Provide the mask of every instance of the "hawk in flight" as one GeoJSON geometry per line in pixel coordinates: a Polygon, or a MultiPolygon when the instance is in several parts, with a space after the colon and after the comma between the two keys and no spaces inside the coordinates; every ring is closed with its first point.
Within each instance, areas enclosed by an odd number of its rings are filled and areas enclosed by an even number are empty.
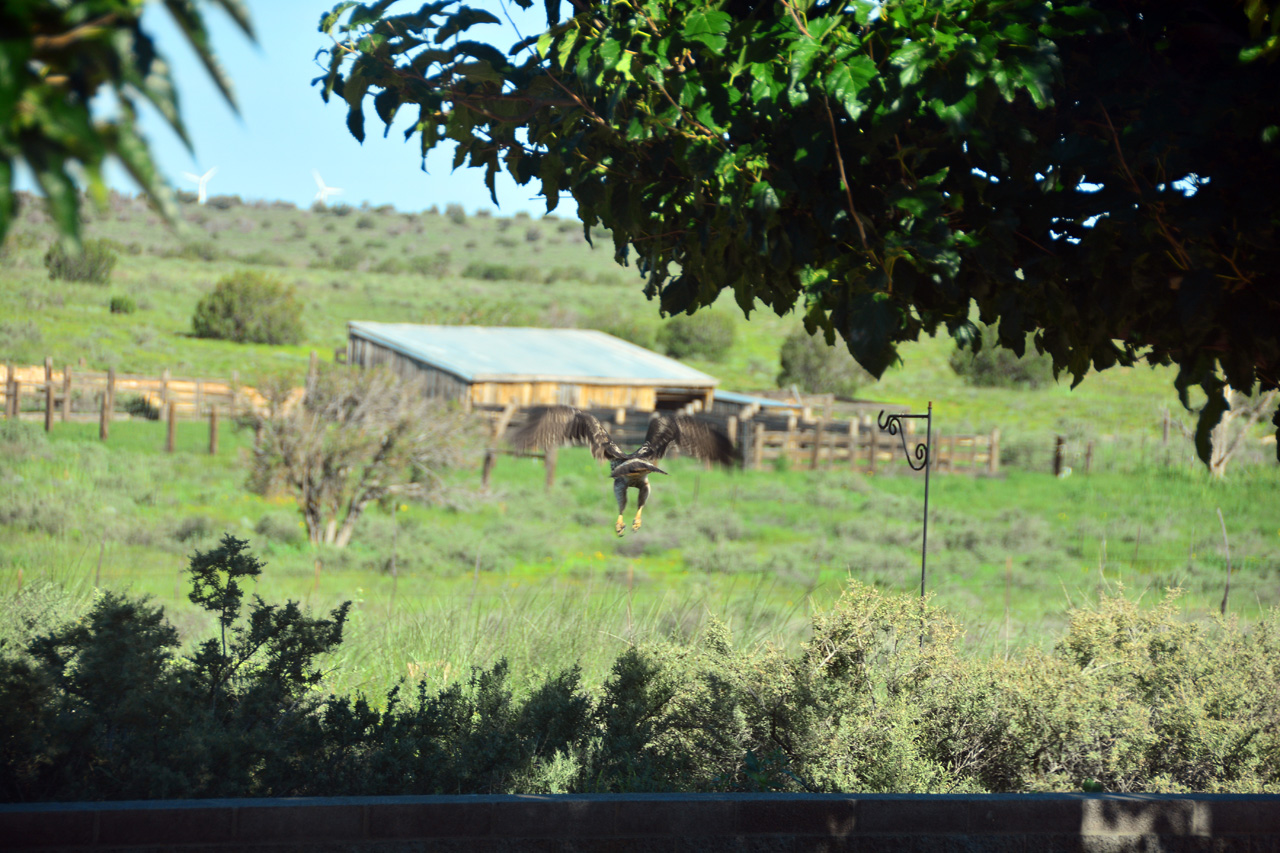
{"type": "Polygon", "coordinates": [[[601,423],[590,414],[568,406],[555,406],[533,414],[528,423],[512,435],[512,444],[519,449],[550,446],[560,443],[587,444],[596,460],[609,460],[619,514],[614,528],[620,537],[625,528],[624,515],[627,503],[627,488],[638,490],[638,505],[632,529],[637,531],[641,526],[641,514],[651,489],[648,479],[650,473],[668,474],[656,464],[672,443],[691,456],[728,465],[734,462],[734,447],[728,437],[705,422],[686,416],[657,415],[650,422],[643,444],[634,453],[625,453],[617,446],[601,423]]]}

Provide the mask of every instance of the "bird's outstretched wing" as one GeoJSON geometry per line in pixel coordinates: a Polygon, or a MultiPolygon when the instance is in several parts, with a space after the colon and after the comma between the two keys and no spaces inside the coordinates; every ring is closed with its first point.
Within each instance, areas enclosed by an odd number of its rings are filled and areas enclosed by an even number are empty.
{"type": "Polygon", "coordinates": [[[554,406],[541,411],[534,411],[528,422],[512,436],[511,442],[517,449],[543,448],[563,443],[586,443],[590,448],[593,456],[598,459],[622,459],[627,456],[613,441],[601,423],[592,415],[568,406],[554,406]]]}
{"type": "Polygon", "coordinates": [[[640,458],[661,459],[669,446],[674,443],[683,451],[697,458],[710,460],[725,465],[733,464],[735,458],[733,444],[727,436],[707,423],[687,416],[658,416],[650,422],[644,444],[637,454],[640,458]]]}

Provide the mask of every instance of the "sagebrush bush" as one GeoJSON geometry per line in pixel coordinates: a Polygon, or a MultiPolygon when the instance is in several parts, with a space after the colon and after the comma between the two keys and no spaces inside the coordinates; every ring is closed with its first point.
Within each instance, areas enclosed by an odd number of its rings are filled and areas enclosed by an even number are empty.
{"type": "Polygon", "coordinates": [[[802,391],[810,393],[833,393],[839,396],[852,397],[860,387],[874,381],[873,377],[854,360],[842,340],[837,339],[834,345],[829,345],[821,331],[812,335],[800,329],[786,336],[780,354],[780,372],[776,379],[778,387],[787,388],[795,385],[802,391]]]}
{"type": "Polygon", "coordinates": [[[665,322],[658,330],[657,342],[662,351],[673,358],[704,358],[710,361],[720,361],[729,353],[737,333],[737,327],[731,316],[715,311],[702,311],[695,315],[678,314],[665,322]]]}
{"type": "Polygon", "coordinates": [[[276,276],[256,271],[242,271],[222,278],[212,291],[198,302],[193,317],[193,332],[197,337],[270,344],[296,344],[302,340],[303,330],[301,315],[302,307],[294,288],[276,276]]]}
{"type": "Polygon", "coordinates": [[[981,349],[977,352],[958,346],[949,359],[950,368],[968,384],[979,387],[1000,387],[1034,389],[1054,383],[1054,378],[1051,358],[1046,354],[1039,354],[1029,340],[1024,356],[1019,357],[1011,350],[998,346],[997,332],[992,326],[982,326],[981,349]]]}
{"type": "Polygon", "coordinates": [[[109,312],[113,314],[133,314],[137,309],[137,304],[130,296],[112,296],[109,302],[109,312]]]}
{"type": "Polygon", "coordinates": [[[99,239],[83,241],[79,252],[69,251],[61,241],[54,242],[44,257],[44,263],[49,273],[50,279],[105,284],[109,281],[118,256],[113,241],[99,239]]]}
{"type": "Polygon", "coordinates": [[[225,535],[217,548],[190,558],[191,600],[215,617],[215,634],[179,656],[177,634],[157,607],[107,592],[78,620],[53,613],[47,593],[5,607],[16,618],[1,619],[0,708],[0,796],[7,801],[170,797],[670,791],[979,792],[1067,791],[1099,786],[1112,791],[1280,791],[1280,618],[1275,612],[1246,632],[1230,619],[1205,628],[1186,621],[1171,602],[1147,611],[1117,595],[1073,614],[1066,634],[1052,650],[1009,659],[966,657],[958,624],[927,602],[852,582],[837,604],[813,616],[812,638],[793,654],[768,644],[739,648],[727,627],[713,620],[694,645],[668,641],[625,650],[602,685],[588,690],[576,668],[542,677],[517,695],[504,661],[438,691],[401,684],[379,699],[323,695],[320,659],[341,644],[348,605],[323,618],[307,617],[294,602],[271,606],[255,596],[245,611],[242,584],[262,571],[244,541],[225,535]]]}

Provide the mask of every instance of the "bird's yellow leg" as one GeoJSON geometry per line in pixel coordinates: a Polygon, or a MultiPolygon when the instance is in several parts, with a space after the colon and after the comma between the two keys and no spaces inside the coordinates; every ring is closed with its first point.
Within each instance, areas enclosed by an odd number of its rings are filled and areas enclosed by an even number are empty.
{"type": "Polygon", "coordinates": [[[618,536],[622,536],[625,528],[625,523],[624,516],[620,514],[617,519],[616,523],[615,530],[618,536]]]}
{"type": "Polygon", "coordinates": [[[639,530],[642,524],[641,520],[642,506],[637,511],[632,528],[634,530],[639,530]]]}

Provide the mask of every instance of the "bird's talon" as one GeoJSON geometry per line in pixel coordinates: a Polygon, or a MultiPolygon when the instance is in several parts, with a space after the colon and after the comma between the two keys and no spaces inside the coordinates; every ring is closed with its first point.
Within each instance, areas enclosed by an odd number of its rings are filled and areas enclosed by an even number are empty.
{"type": "Polygon", "coordinates": [[[615,527],[616,534],[620,537],[624,534],[625,523],[622,517],[620,516],[617,521],[615,527]]]}
{"type": "Polygon", "coordinates": [[[634,522],[632,526],[633,531],[638,531],[641,526],[641,522],[638,517],[634,522]]]}

